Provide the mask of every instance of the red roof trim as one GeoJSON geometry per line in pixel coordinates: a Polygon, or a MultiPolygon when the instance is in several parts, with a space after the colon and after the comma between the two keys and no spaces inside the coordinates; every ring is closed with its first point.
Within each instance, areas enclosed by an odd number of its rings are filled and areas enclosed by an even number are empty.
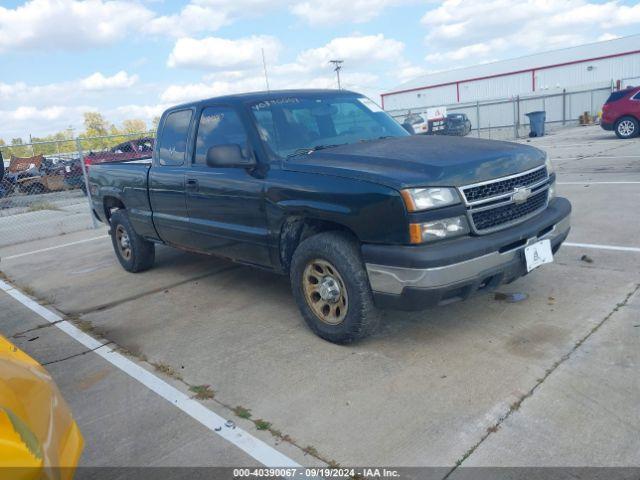
{"type": "Polygon", "coordinates": [[[544,66],[509,72],[462,80],[453,81],[444,83],[413,88],[384,93],[380,94],[382,98],[391,95],[416,91],[431,89],[439,87],[452,85],[500,77],[507,76],[559,67],[600,60],[619,57],[636,54],[640,53],[640,49],[628,52],[608,55],[604,56],[585,59],[544,66]]]}

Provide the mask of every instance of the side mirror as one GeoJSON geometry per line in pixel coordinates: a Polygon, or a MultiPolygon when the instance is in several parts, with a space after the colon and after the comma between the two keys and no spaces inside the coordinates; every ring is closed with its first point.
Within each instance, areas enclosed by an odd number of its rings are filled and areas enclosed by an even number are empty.
{"type": "Polygon", "coordinates": [[[223,144],[221,145],[216,145],[208,149],[206,159],[206,164],[210,167],[246,167],[244,168],[255,166],[256,162],[253,158],[248,158],[243,155],[240,145],[236,144],[223,144]]]}

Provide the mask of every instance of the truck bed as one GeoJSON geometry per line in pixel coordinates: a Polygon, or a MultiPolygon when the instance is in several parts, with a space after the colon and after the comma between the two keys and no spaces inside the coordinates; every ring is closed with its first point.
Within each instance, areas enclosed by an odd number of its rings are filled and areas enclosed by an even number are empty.
{"type": "Polygon", "coordinates": [[[150,236],[156,236],[152,221],[152,213],[148,191],[148,177],[151,164],[151,159],[109,163],[91,165],[88,170],[90,184],[92,188],[92,199],[94,210],[105,209],[105,197],[111,197],[120,201],[127,206],[129,217],[134,228],[142,234],[146,233],[150,236]]]}

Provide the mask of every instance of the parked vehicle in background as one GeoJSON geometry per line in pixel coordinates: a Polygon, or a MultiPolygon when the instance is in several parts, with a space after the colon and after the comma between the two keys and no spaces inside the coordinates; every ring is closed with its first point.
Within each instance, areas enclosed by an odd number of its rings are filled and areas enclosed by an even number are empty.
{"type": "Polygon", "coordinates": [[[409,133],[414,134],[427,134],[429,131],[429,127],[427,119],[423,115],[409,112],[409,113],[402,123],[402,125],[409,133]]]}
{"type": "MultiPolygon", "coordinates": [[[[136,161],[143,161],[151,158],[154,147],[155,139],[151,137],[144,137],[135,139],[128,140],[117,145],[104,152],[96,152],[90,151],[83,159],[87,172],[92,165],[106,163],[136,161]]],[[[72,188],[80,188],[86,194],[86,188],[82,166],[79,159],[75,159],[66,163],[64,176],[66,184],[72,188]]]]}
{"type": "Polygon", "coordinates": [[[0,470],[4,480],[35,480],[50,479],[71,480],[78,463],[84,444],[83,438],[66,402],[48,372],[37,362],[0,335],[0,470]]]}
{"type": "Polygon", "coordinates": [[[626,139],[635,137],[640,134],[640,87],[630,87],[624,90],[616,91],[612,92],[608,99],[603,106],[602,111],[601,127],[609,131],[613,130],[619,138],[626,139]]]}
{"type": "Polygon", "coordinates": [[[67,186],[72,189],[75,188],[81,188],[83,192],[86,196],[86,188],[85,181],[80,158],[75,158],[64,161],[64,180],[67,186]]]}
{"type": "Polygon", "coordinates": [[[104,152],[90,152],[85,158],[85,165],[93,165],[103,163],[137,160],[142,160],[151,158],[154,145],[154,139],[149,137],[146,137],[127,141],[119,144],[104,152]]]}
{"type": "Polygon", "coordinates": [[[316,334],[332,342],[347,343],[371,334],[378,322],[378,307],[411,310],[463,300],[478,291],[487,291],[517,278],[550,261],[569,233],[571,203],[555,196],[555,174],[546,153],[531,146],[472,138],[411,135],[367,97],[344,90],[295,90],[227,96],[172,107],[162,115],[152,161],[147,164],[128,162],[94,164],[88,172],[94,214],[110,227],[113,248],[122,267],[133,273],[153,267],[156,243],[224,257],[289,276],[295,301],[307,323],[316,334]]]}
{"type": "Polygon", "coordinates": [[[424,135],[447,135],[466,136],[471,130],[471,123],[466,114],[458,113],[451,113],[444,116],[439,115],[433,118],[429,118],[429,114],[434,115],[435,113],[425,112],[427,113],[409,113],[402,123],[403,127],[410,133],[424,135]]]}
{"type": "Polygon", "coordinates": [[[449,135],[464,136],[468,135],[472,128],[471,123],[466,114],[462,113],[450,113],[446,115],[445,124],[445,128],[442,134],[449,135]]]}
{"type": "Polygon", "coordinates": [[[8,170],[11,184],[14,190],[28,194],[37,194],[52,191],[59,191],[67,188],[64,181],[64,169],[61,163],[46,158],[42,155],[38,155],[31,157],[18,157],[12,156],[8,170]]]}

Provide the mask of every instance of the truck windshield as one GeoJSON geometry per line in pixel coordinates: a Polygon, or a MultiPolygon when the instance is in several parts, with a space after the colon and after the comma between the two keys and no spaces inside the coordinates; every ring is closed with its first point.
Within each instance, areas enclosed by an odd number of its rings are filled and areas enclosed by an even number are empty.
{"type": "Polygon", "coordinates": [[[315,97],[309,96],[280,98],[252,103],[250,107],[262,139],[275,154],[283,158],[293,155],[335,146],[388,137],[397,137],[410,135],[397,122],[367,97],[339,95],[333,96],[319,95],[315,97]]]}

